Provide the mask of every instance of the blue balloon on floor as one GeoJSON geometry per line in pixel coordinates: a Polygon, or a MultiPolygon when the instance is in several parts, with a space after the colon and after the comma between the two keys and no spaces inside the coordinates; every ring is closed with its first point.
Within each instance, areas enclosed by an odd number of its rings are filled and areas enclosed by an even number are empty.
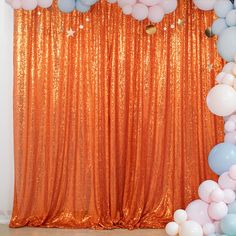
{"type": "Polygon", "coordinates": [[[221,33],[218,39],[217,44],[218,54],[219,52],[220,56],[228,62],[230,62],[234,61],[234,57],[236,54],[236,27],[234,26],[226,29],[221,33]]]}
{"type": "Polygon", "coordinates": [[[234,144],[228,143],[221,143],[217,145],[211,150],[211,151],[208,157],[208,162],[210,167],[213,171],[215,173],[218,175],[220,175],[229,170],[229,169],[232,165],[236,164],[236,147],[234,144]]]}
{"type": "Polygon", "coordinates": [[[223,232],[224,233],[229,236],[235,236],[236,234],[236,214],[229,214],[225,217],[224,217],[220,224],[221,229],[223,232]]]}
{"type": "Polygon", "coordinates": [[[75,0],[58,0],[58,8],[63,12],[68,13],[72,12],[75,8],[75,0]]]}

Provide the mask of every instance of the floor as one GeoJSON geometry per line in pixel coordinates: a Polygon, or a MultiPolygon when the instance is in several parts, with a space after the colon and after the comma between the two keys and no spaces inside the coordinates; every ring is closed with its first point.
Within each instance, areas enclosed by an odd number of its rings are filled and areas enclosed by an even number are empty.
{"type": "Polygon", "coordinates": [[[167,236],[165,235],[164,230],[160,230],[144,229],[130,231],[126,230],[112,230],[106,231],[84,230],[78,230],[60,229],[56,229],[34,228],[27,228],[9,229],[7,225],[0,225],[0,236],[88,236],[86,235],[93,236],[167,236]]]}

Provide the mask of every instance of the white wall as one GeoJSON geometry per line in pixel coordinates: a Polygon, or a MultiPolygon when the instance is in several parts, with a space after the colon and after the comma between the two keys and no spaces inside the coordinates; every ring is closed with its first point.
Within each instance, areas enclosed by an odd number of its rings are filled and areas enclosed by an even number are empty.
{"type": "Polygon", "coordinates": [[[13,93],[13,10],[2,0],[0,0],[0,223],[8,223],[10,218],[12,208],[13,194],[13,182],[14,178],[13,173],[13,97],[12,99],[13,93]]]}

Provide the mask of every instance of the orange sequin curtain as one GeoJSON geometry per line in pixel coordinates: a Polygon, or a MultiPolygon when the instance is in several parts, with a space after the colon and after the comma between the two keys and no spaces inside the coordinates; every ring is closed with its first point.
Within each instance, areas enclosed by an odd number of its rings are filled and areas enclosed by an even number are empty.
{"type": "Polygon", "coordinates": [[[222,66],[222,61],[217,55],[214,39],[208,39],[204,33],[205,27],[212,25],[213,13],[198,11],[190,0],[180,0],[177,12],[168,16],[158,25],[156,34],[151,36],[144,31],[148,21],[139,22],[128,16],[124,16],[116,4],[112,5],[104,1],[96,4],[88,14],[62,14],[55,5],[49,10],[38,9],[30,12],[20,10],[15,12],[14,81],[15,172],[15,190],[14,209],[10,227],[32,226],[86,228],[137,228],[162,227],[170,220],[175,209],[186,206],[190,201],[197,197],[197,187],[202,180],[214,177],[207,164],[207,156],[211,147],[222,140],[222,121],[215,118],[207,109],[205,103],[206,94],[213,85],[215,76],[222,66]],[[70,28],[76,32],[73,37],[67,37],[67,32],[70,28]]]}

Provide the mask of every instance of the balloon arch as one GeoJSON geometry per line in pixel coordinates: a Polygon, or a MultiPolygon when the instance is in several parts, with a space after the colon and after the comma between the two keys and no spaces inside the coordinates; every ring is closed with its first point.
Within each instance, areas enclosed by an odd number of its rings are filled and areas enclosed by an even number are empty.
{"type": "MultiPolygon", "coordinates": [[[[208,158],[209,165],[213,172],[219,175],[218,182],[207,180],[200,184],[198,191],[199,199],[195,200],[188,205],[185,210],[181,209],[174,212],[174,221],[167,224],[166,228],[166,233],[171,236],[179,235],[182,236],[216,236],[221,235],[236,236],[236,132],[236,1],[232,0],[193,0],[194,4],[200,9],[206,11],[213,10],[218,18],[213,23],[211,29],[213,34],[218,36],[217,45],[217,50],[224,60],[228,62],[216,78],[217,85],[210,90],[207,97],[207,105],[210,111],[214,114],[223,117],[225,122],[224,128],[225,132],[224,143],[217,144],[211,151],[208,158]]],[[[177,0],[108,0],[109,3],[117,3],[121,7],[124,14],[131,15],[138,20],[143,20],[147,18],[154,23],[160,22],[166,14],[173,12],[177,6],[177,0]]],[[[58,8],[65,13],[71,12],[75,9],[83,13],[88,11],[99,0],[58,0],[58,8]]],[[[5,0],[15,9],[34,10],[37,6],[45,8],[50,8],[54,0],[5,0]]]]}

